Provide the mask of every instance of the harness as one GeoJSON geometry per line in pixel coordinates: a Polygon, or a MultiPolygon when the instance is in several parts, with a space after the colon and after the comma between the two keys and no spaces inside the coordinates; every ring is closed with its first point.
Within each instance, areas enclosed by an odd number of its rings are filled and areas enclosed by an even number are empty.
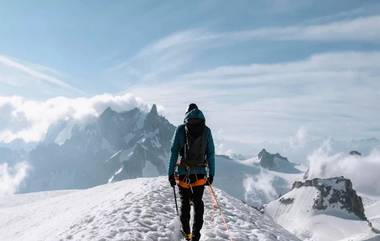
{"type": "Polygon", "coordinates": [[[184,180],[181,180],[177,175],[176,180],[177,185],[183,188],[188,189],[192,189],[193,187],[202,186],[206,184],[207,182],[207,178],[203,178],[199,179],[192,183],[191,183],[189,178],[185,178],[184,180]],[[188,180],[190,181],[187,181],[188,180]]]}
{"type": "Polygon", "coordinates": [[[183,179],[181,179],[178,173],[179,172],[175,172],[175,176],[176,182],[178,185],[179,186],[186,189],[191,189],[191,191],[193,187],[205,185],[207,182],[207,177],[200,178],[199,179],[197,174],[190,174],[190,172],[191,168],[198,167],[203,167],[207,168],[208,166],[206,160],[203,164],[193,165],[188,165],[183,161],[182,160],[179,162],[177,162],[177,167],[181,167],[185,168],[186,172],[183,179]],[[190,175],[194,175],[196,180],[193,183],[191,180],[190,175]]]}

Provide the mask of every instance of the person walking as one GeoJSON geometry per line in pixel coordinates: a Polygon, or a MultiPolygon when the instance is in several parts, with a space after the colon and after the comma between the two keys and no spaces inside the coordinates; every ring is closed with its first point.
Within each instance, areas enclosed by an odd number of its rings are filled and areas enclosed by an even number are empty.
{"type": "Polygon", "coordinates": [[[203,224],[204,204],[202,199],[204,191],[205,185],[212,185],[215,173],[215,149],[210,128],[205,125],[205,118],[201,110],[199,110],[196,104],[192,103],[188,108],[185,115],[184,124],[178,126],[174,135],[171,148],[171,154],[168,171],[169,181],[173,188],[178,184],[181,204],[180,211],[180,219],[182,226],[182,232],[186,240],[195,241],[199,241],[201,236],[200,232],[203,224]],[[194,218],[191,231],[190,227],[190,215],[191,203],[194,208],[194,218]],[[176,167],[177,172],[175,176],[176,167]]]}

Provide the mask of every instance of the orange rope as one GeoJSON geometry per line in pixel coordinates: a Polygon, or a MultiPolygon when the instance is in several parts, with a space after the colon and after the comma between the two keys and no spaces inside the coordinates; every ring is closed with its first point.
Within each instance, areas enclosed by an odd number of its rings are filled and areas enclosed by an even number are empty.
{"type": "Polygon", "coordinates": [[[226,221],[221,208],[219,204],[217,199],[216,194],[213,189],[211,185],[210,184],[209,182],[208,185],[209,183],[208,188],[209,192],[212,194],[213,200],[216,204],[218,209],[219,209],[222,219],[223,222],[226,230],[229,236],[229,240],[232,241],[233,241],[233,240],[230,234],[231,233],[228,225],[226,221]]]}
{"type": "Polygon", "coordinates": [[[211,222],[214,222],[215,214],[217,212],[216,208],[217,210],[217,204],[214,199],[210,191],[209,189],[209,191],[210,198],[212,201],[212,206],[213,210],[212,211],[211,222]]]}

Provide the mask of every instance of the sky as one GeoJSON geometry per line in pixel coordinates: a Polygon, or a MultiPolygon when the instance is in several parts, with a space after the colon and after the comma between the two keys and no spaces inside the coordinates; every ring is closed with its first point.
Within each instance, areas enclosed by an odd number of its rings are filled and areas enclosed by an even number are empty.
{"type": "Polygon", "coordinates": [[[161,113],[176,125],[182,123],[186,106],[193,101],[206,114],[207,122],[218,140],[249,143],[291,140],[300,136],[332,137],[340,139],[380,138],[380,2],[376,0],[345,0],[325,1],[301,0],[211,1],[81,1],[77,0],[57,1],[44,0],[34,1],[3,1],[0,13],[0,141],[10,141],[18,137],[28,141],[35,140],[43,136],[47,126],[74,109],[80,114],[93,111],[98,104],[109,103],[120,110],[131,108],[131,103],[140,106],[157,104],[161,113]]]}

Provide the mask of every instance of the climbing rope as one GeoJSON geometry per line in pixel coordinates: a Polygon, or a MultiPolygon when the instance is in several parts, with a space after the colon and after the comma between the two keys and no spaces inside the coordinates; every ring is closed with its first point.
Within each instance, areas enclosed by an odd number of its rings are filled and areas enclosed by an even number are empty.
{"type": "Polygon", "coordinates": [[[210,183],[208,183],[208,190],[211,194],[213,201],[216,205],[217,208],[219,209],[221,217],[223,222],[230,241],[233,241],[229,227],[222,210],[217,199],[216,193],[215,192],[210,183]]]}
{"type": "Polygon", "coordinates": [[[212,224],[214,221],[217,210],[217,206],[216,202],[215,202],[213,197],[210,191],[208,191],[208,193],[210,197],[210,199],[212,203],[211,219],[212,224]]]}

